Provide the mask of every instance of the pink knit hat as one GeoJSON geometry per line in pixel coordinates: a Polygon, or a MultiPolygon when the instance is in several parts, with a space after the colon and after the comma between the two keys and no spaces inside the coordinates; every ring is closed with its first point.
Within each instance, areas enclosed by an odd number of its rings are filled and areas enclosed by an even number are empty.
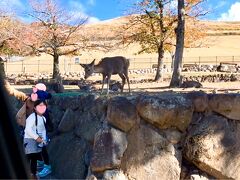
{"type": "Polygon", "coordinates": [[[46,91],[46,87],[43,83],[39,83],[34,86],[39,90],[46,91]]]}

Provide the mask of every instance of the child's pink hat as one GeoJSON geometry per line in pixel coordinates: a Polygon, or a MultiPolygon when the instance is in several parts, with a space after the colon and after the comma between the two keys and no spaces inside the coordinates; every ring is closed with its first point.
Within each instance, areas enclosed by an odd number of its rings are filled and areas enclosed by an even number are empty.
{"type": "Polygon", "coordinates": [[[34,86],[39,90],[46,91],[46,87],[43,83],[39,83],[34,86]]]}

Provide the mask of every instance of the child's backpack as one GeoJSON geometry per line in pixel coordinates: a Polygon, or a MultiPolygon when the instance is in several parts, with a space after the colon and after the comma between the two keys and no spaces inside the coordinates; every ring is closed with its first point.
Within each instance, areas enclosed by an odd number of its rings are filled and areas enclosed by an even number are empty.
{"type": "Polygon", "coordinates": [[[27,110],[26,103],[25,101],[22,107],[21,107],[16,115],[16,118],[18,125],[25,127],[26,123],[26,112],[27,110]]]}
{"type": "Polygon", "coordinates": [[[24,102],[24,103],[17,113],[16,116],[16,120],[18,125],[24,127],[25,127],[26,124],[26,120],[29,115],[33,112],[34,104],[33,100],[32,102],[31,99],[32,98],[27,98],[24,102]]]}

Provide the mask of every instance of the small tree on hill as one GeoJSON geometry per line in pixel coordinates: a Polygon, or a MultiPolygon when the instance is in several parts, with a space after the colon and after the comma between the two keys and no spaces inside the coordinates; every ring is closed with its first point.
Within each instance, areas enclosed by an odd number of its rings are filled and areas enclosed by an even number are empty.
{"type": "Polygon", "coordinates": [[[136,42],[140,44],[141,48],[138,53],[151,53],[155,52],[158,53],[158,57],[157,70],[154,81],[158,81],[162,76],[162,71],[161,73],[163,63],[164,51],[168,49],[172,43],[172,39],[174,36],[174,32],[175,24],[177,20],[174,13],[171,8],[170,0],[143,0],[135,5],[137,10],[136,15],[132,15],[132,17],[128,23],[125,28],[126,29],[123,40],[126,45],[136,42]]]}
{"type": "MultiPolygon", "coordinates": [[[[131,16],[129,23],[125,27],[123,42],[127,45],[136,42],[140,44],[141,49],[138,53],[158,53],[157,70],[155,77],[155,81],[159,80],[162,76],[162,69],[164,53],[169,51],[171,55],[174,59],[173,47],[176,46],[176,30],[178,19],[177,7],[174,0],[143,0],[135,5],[136,14],[131,16]]],[[[191,18],[191,23],[188,24],[187,35],[185,39],[184,47],[189,47],[195,44],[196,40],[201,38],[203,36],[203,32],[201,32],[201,27],[196,28],[193,26],[195,19],[191,18]]],[[[197,8],[196,9],[189,5],[188,8],[188,11],[194,12],[193,11],[199,12],[197,8]]],[[[199,0],[189,0],[189,4],[191,4],[196,1],[201,1],[199,0]]],[[[189,17],[193,17],[193,13],[189,13],[189,17]]]]}

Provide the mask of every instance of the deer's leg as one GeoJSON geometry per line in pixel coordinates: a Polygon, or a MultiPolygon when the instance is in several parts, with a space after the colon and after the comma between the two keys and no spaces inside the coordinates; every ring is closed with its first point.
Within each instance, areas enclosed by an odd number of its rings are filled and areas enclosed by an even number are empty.
{"type": "Polygon", "coordinates": [[[109,92],[109,87],[111,75],[108,75],[107,78],[107,95],[109,92]]]}
{"type": "Polygon", "coordinates": [[[123,73],[125,74],[124,75],[127,80],[129,92],[130,94],[130,84],[128,75],[128,71],[127,71],[123,73]]]}
{"type": "Polygon", "coordinates": [[[126,79],[124,75],[124,74],[119,73],[120,78],[121,76],[122,82],[121,92],[123,92],[124,87],[126,79]]]}
{"type": "Polygon", "coordinates": [[[103,93],[103,89],[106,77],[106,75],[103,75],[103,79],[102,83],[101,94],[103,93]]]}

